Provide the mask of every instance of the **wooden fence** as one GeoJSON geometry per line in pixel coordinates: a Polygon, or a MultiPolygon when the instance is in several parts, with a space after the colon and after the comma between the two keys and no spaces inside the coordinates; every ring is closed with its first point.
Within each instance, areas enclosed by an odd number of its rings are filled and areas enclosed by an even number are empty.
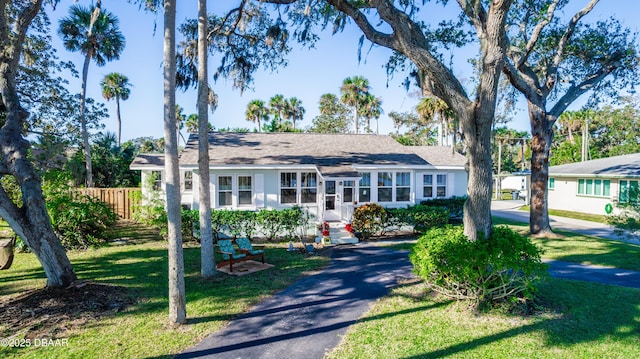
{"type": "Polygon", "coordinates": [[[139,192],[141,188],[78,188],[80,193],[96,198],[108,204],[118,216],[120,219],[132,219],[132,207],[136,205],[134,192],[139,192]]]}

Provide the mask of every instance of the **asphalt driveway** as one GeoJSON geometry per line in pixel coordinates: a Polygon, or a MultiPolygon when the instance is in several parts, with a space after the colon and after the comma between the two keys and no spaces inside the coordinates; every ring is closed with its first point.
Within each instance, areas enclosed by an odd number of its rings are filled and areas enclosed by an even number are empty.
{"type": "Polygon", "coordinates": [[[352,246],[341,246],[334,249],[331,264],[323,271],[304,278],[259,304],[248,313],[234,320],[225,328],[207,337],[195,346],[178,355],[177,358],[251,358],[296,359],[323,358],[326,352],[337,346],[348,328],[369,309],[372,302],[386,294],[403,279],[414,278],[407,251],[399,251],[364,243],[352,246]]]}

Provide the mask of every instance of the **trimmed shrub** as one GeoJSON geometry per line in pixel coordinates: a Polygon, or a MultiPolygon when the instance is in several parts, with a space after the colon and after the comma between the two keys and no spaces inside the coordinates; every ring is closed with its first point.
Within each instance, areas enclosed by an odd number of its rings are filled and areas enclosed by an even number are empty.
{"type": "Polygon", "coordinates": [[[284,226],[282,220],[282,215],[281,211],[276,210],[272,209],[261,209],[257,214],[256,218],[257,222],[261,227],[263,233],[269,241],[275,239],[278,235],[284,231],[284,226]]]}
{"type": "Polygon", "coordinates": [[[436,207],[444,207],[448,209],[452,218],[461,219],[463,216],[464,208],[464,204],[467,200],[467,196],[454,196],[449,198],[436,198],[428,200],[421,201],[421,205],[436,207]]]}
{"type": "Polygon", "coordinates": [[[492,235],[486,240],[469,241],[463,233],[462,226],[433,228],[420,237],[410,256],[415,272],[424,279],[430,288],[448,297],[461,300],[470,300],[475,308],[505,302],[511,304],[530,303],[534,298],[539,281],[546,275],[546,265],[541,262],[542,250],[532,243],[528,237],[524,237],[509,228],[501,226],[495,227],[492,235]]]}
{"type": "Polygon", "coordinates": [[[411,208],[410,209],[414,231],[423,232],[432,228],[444,226],[448,224],[450,216],[449,210],[445,207],[435,207],[418,205],[411,208]]]}
{"type": "Polygon", "coordinates": [[[400,229],[403,226],[413,226],[412,206],[407,208],[385,208],[385,212],[382,234],[388,231],[400,229]]]}
{"type": "Polygon", "coordinates": [[[380,205],[376,203],[370,203],[358,207],[354,210],[352,224],[354,229],[362,234],[363,239],[368,239],[372,236],[381,233],[383,226],[386,220],[386,213],[384,208],[380,205]]]}

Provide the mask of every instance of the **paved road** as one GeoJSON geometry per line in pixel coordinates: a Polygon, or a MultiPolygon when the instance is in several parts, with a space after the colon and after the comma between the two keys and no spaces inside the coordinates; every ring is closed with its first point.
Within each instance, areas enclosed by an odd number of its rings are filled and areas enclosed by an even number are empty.
{"type": "Polygon", "coordinates": [[[549,272],[552,277],[601,283],[605,284],[623,286],[633,288],[640,288],[640,272],[610,267],[591,265],[583,265],[576,263],[553,260],[544,260],[545,263],[549,264],[549,272]]]}
{"type": "MultiPolygon", "coordinates": [[[[560,229],[577,233],[626,242],[640,244],[640,241],[637,236],[628,235],[624,236],[620,236],[615,232],[613,227],[607,224],[574,219],[556,216],[550,216],[550,223],[553,228],[560,229]]],[[[523,201],[492,201],[492,215],[496,217],[504,218],[525,223],[529,223],[529,212],[517,210],[523,205],[523,201]]]]}
{"type": "Polygon", "coordinates": [[[388,293],[389,289],[397,284],[399,280],[413,278],[412,267],[405,251],[398,251],[367,244],[360,244],[355,246],[337,247],[334,252],[331,264],[320,273],[306,277],[254,307],[250,312],[239,318],[232,321],[227,327],[207,337],[197,345],[180,354],[176,358],[253,358],[296,359],[323,358],[326,352],[337,346],[348,327],[356,322],[369,308],[372,302],[388,293]]]}

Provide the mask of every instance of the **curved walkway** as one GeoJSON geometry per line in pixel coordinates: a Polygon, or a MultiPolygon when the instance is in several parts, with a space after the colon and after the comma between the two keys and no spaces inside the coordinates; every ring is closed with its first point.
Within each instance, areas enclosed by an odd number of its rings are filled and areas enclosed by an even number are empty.
{"type": "Polygon", "coordinates": [[[334,248],[331,264],[325,270],[302,279],[286,289],[272,296],[256,306],[248,313],[230,322],[228,326],[204,339],[200,343],[177,356],[177,358],[253,358],[296,359],[323,358],[326,352],[337,346],[348,328],[369,309],[371,303],[384,295],[401,280],[413,278],[412,268],[406,251],[399,251],[368,244],[361,244],[352,246],[334,248]]]}

